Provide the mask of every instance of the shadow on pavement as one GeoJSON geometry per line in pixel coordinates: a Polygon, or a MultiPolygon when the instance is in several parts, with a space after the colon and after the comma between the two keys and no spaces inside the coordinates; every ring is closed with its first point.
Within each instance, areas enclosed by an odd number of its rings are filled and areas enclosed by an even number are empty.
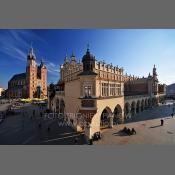
{"type": "Polygon", "coordinates": [[[119,131],[117,132],[112,134],[112,135],[117,136],[129,136],[129,135],[123,132],[119,131]]]}
{"type": "Polygon", "coordinates": [[[162,125],[158,125],[154,126],[149,127],[151,128],[156,128],[161,126],[162,125]]]}

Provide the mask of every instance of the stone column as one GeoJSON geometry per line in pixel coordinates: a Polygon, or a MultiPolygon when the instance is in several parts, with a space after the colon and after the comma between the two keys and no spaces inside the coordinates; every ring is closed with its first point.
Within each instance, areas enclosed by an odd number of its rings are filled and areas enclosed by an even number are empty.
{"type": "Polygon", "coordinates": [[[140,104],[138,108],[138,113],[140,113],[141,109],[141,108],[140,104]]]}
{"type": "Polygon", "coordinates": [[[110,96],[110,84],[108,80],[108,96],[110,96]]]}
{"type": "Polygon", "coordinates": [[[91,124],[88,122],[86,122],[85,125],[85,135],[87,139],[88,140],[92,138],[91,128],[91,124]]]}
{"type": "Polygon", "coordinates": [[[135,105],[134,112],[134,116],[136,113],[136,107],[135,105]]]}
{"type": "Polygon", "coordinates": [[[113,128],[113,122],[114,114],[113,114],[109,116],[109,128],[113,128]]]}
{"type": "MultiPolygon", "coordinates": [[[[131,107],[129,105],[128,109],[128,113],[126,115],[125,113],[125,118],[131,118],[131,107]]],[[[126,111],[125,110],[125,112],[126,112],[126,111]]]]}
{"type": "Polygon", "coordinates": [[[159,106],[160,101],[160,97],[158,97],[157,100],[157,106],[159,106]]]}
{"type": "Polygon", "coordinates": [[[124,123],[124,112],[123,112],[119,114],[120,116],[120,122],[121,124],[124,123]]]}
{"type": "Polygon", "coordinates": [[[131,118],[131,107],[129,105],[128,110],[129,110],[128,115],[128,116],[126,117],[131,118]]]}

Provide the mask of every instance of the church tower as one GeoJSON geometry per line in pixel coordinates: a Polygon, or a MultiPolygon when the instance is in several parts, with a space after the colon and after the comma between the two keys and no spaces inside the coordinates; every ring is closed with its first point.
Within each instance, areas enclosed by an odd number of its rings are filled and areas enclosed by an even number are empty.
{"type": "Polygon", "coordinates": [[[157,95],[158,91],[158,80],[157,75],[158,77],[157,73],[155,65],[154,64],[153,71],[153,91],[154,95],[157,95]]]}
{"type": "Polygon", "coordinates": [[[26,71],[26,75],[27,91],[27,97],[29,98],[33,98],[35,96],[36,90],[37,73],[36,60],[36,56],[35,56],[33,48],[31,47],[27,56],[27,62],[26,71]]]}
{"type": "Polygon", "coordinates": [[[89,46],[88,47],[86,53],[83,57],[82,59],[83,65],[83,73],[88,75],[93,74],[94,74],[95,70],[95,57],[90,53],[89,46]]]}
{"type": "Polygon", "coordinates": [[[41,89],[41,97],[47,97],[47,71],[46,66],[43,61],[43,59],[41,59],[41,62],[38,68],[38,77],[40,80],[40,84],[39,85],[41,89]]]}

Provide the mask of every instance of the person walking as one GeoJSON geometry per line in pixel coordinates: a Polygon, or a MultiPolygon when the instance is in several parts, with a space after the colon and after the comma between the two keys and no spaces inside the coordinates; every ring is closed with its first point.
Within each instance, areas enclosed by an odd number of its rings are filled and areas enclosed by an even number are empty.
{"type": "Polygon", "coordinates": [[[40,121],[38,127],[41,128],[42,126],[40,121]]]}
{"type": "Polygon", "coordinates": [[[41,119],[43,115],[41,111],[40,114],[41,119]]]}
{"type": "Polygon", "coordinates": [[[133,127],[131,131],[133,135],[134,133],[136,136],[136,132],[134,128],[133,127]]]}
{"type": "Polygon", "coordinates": [[[33,110],[33,118],[35,115],[35,110],[33,110]]]}
{"type": "Polygon", "coordinates": [[[76,137],[74,141],[75,144],[79,143],[78,142],[78,138],[76,137]]]}
{"type": "Polygon", "coordinates": [[[48,126],[47,131],[50,132],[50,127],[49,128],[48,126]]]}
{"type": "Polygon", "coordinates": [[[161,126],[165,125],[164,124],[164,120],[163,119],[159,120],[161,121],[161,126]]]}

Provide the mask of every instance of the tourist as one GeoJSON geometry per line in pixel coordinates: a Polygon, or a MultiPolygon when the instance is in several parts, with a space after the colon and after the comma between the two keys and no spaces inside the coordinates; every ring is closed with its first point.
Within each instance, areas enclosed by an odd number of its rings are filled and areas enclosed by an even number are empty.
{"type": "Polygon", "coordinates": [[[41,119],[43,115],[41,111],[40,114],[41,119]]]}
{"type": "Polygon", "coordinates": [[[97,132],[95,133],[94,134],[92,138],[95,142],[96,140],[97,142],[98,138],[97,132]]]}
{"type": "Polygon", "coordinates": [[[41,128],[42,126],[40,121],[38,127],[41,128]]]}
{"type": "Polygon", "coordinates": [[[127,128],[125,126],[122,131],[121,129],[122,132],[127,133],[127,128]]]}
{"type": "Polygon", "coordinates": [[[171,115],[173,119],[174,114],[172,113],[171,115]]]}
{"type": "Polygon", "coordinates": [[[130,128],[127,129],[127,134],[130,136],[132,134],[130,128]]]}
{"type": "Polygon", "coordinates": [[[50,132],[50,127],[48,127],[47,131],[50,132]]]}
{"type": "Polygon", "coordinates": [[[33,110],[33,118],[35,115],[35,110],[33,110]]]}
{"type": "Polygon", "coordinates": [[[131,134],[136,134],[136,132],[134,128],[132,128],[131,132],[133,133],[131,134]]]}
{"type": "Polygon", "coordinates": [[[99,139],[103,138],[102,137],[102,135],[100,131],[99,133],[99,139]]]}
{"type": "Polygon", "coordinates": [[[79,143],[78,142],[78,138],[76,137],[74,141],[75,144],[79,143]]]}
{"type": "Polygon", "coordinates": [[[90,139],[89,141],[89,145],[93,145],[93,139],[90,139]]]}

